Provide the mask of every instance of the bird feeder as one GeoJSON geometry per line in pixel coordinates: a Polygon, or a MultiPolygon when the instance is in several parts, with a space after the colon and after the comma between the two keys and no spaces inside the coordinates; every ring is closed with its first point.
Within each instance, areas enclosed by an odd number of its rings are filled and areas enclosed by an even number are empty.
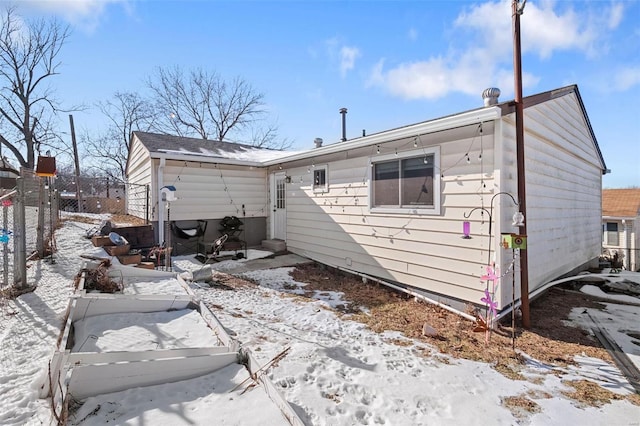
{"type": "Polygon", "coordinates": [[[471,231],[470,226],[470,222],[468,221],[464,221],[463,224],[463,238],[465,239],[469,239],[471,238],[470,233],[471,231]]]}
{"type": "Polygon", "coordinates": [[[36,170],[35,174],[40,177],[51,177],[55,176],[56,172],[56,168],[55,157],[47,156],[38,156],[36,170]]]}
{"type": "Polygon", "coordinates": [[[164,186],[161,190],[162,197],[163,201],[171,202],[177,200],[176,194],[176,190],[175,186],[170,185],[168,186],[164,186]]]}

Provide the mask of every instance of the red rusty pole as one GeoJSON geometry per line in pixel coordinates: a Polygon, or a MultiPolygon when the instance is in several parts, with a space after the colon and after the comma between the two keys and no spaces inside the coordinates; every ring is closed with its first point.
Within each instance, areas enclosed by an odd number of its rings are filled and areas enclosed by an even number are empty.
{"type": "MultiPolygon", "coordinates": [[[[523,12],[524,7],[526,0],[521,4],[516,0],[512,0],[512,9],[514,53],[514,81],[515,89],[516,143],[518,187],[518,197],[520,212],[524,215],[525,219],[520,229],[520,235],[527,235],[527,227],[525,171],[524,130],[524,110],[522,96],[522,75],[521,52],[520,25],[520,16],[523,12]]],[[[529,291],[528,278],[528,258],[526,249],[520,249],[520,256],[521,305],[523,328],[530,329],[529,291]]]]}

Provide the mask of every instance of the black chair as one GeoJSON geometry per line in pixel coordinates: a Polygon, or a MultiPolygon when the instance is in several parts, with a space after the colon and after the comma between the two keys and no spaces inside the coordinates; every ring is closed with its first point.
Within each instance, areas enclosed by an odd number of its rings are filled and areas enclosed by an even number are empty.
{"type": "Polygon", "coordinates": [[[176,222],[171,222],[171,227],[173,234],[176,238],[174,240],[174,245],[180,245],[187,248],[188,251],[193,252],[197,252],[199,245],[205,234],[207,226],[207,220],[198,220],[194,226],[178,226],[176,222]]]}

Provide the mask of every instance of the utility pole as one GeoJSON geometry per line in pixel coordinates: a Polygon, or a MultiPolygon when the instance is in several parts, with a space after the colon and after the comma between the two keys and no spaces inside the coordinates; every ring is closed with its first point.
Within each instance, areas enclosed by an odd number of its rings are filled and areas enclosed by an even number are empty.
{"type": "MultiPolygon", "coordinates": [[[[520,212],[524,215],[525,219],[520,229],[520,235],[527,235],[527,227],[525,169],[524,134],[524,111],[522,91],[522,75],[521,52],[520,23],[520,16],[523,12],[526,0],[521,3],[517,0],[512,0],[513,41],[514,43],[514,75],[515,95],[516,137],[517,172],[518,190],[518,197],[520,212]]],[[[520,271],[521,305],[523,328],[530,329],[529,291],[528,278],[528,257],[526,249],[520,249],[520,271]]]]}
{"type": "Polygon", "coordinates": [[[74,157],[75,164],[76,188],[76,197],[78,205],[78,212],[84,212],[83,203],[81,190],[80,175],[80,170],[78,153],[74,125],[73,117],[70,113],[69,117],[72,142],[74,157]]]}

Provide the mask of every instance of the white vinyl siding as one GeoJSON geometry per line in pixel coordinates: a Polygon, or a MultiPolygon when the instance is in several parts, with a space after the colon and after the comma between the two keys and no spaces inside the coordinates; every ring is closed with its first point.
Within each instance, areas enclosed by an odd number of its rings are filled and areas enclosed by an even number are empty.
{"type": "MultiPolygon", "coordinates": [[[[528,237],[529,291],[533,291],[540,286],[598,258],[601,250],[601,187],[602,165],[576,96],[572,93],[525,109],[525,161],[527,208],[526,220],[528,237]]],[[[515,116],[511,114],[503,119],[503,167],[501,189],[517,195],[517,178],[515,144],[515,116]]],[[[503,303],[511,300],[510,291],[503,293],[503,303]]],[[[503,286],[505,290],[511,287],[503,286]]]]}
{"type": "Polygon", "coordinates": [[[267,181],[266,170],[261,168],[200,163],[168,160],[164,168],[163,181],[164,185],[175,185],[178,200],[171,203],[170,220],[220,219],[226,216],[251,217],[263,217],[267,215],[267,181]]]}
{"type": "MultiPolygon", "coordinates": [[[[442,195],[441,215],[431,215],[408,212],[379,214],[370,211],[370,181],[373,163],[385,157],[369,150],[360,156],[350,153],[348,159],[331,161],[327,193],[314,193],[310,175],[305,166],[288,169],[286,174],[293,177],[287,186],[287,246],[290,251],[327,264],[345,268],[461,299],[478,303],[483,294],[484,287],[480,280],[486,266],[489,223],[478,215],[472,217],[473,240],[461,239],[463,216],[465,212],[482,203],[480,192],[485,191],[487,203],[491,196],[493,161],[493,123],[485,123],[483,138],[479,136],[476,125],[444,135],[421,136],[428,156],[438,152],[442,165],[434,170],[438,183],[434,186],[442,195]],[[464,160],[467,151],[474,160],[469,164],[464,160]],[[428,145],[433,141],[438,142],[437,146],[428,145]],[[454,135],[461,138],[451,140],[454,135]]],[[[382,151],[394,153],[394,147],[381,146],[382,151]]],[[[414,150],[413,143],[410,139],[404,143],[414,150]]],[[[424,160],[424,150],[419,158],[424,160]]]]}
{"type": "MultiPolygon", "coordinates": [[[[131,151],[127,171],[126,200],[127,203],[126,210],[128,214],[141,218],[145,218],[147,211],[147,186],[151,185],[152,177],[152,161],[150,160],[149,153],[139,141],[135,137],[131,144],[131,151]]],[[[151,204],[149,207],[149,214],[151,217],[151,204]]],[[[149,216],[148,220],[154,219],[149,216]]],[[[149,203],[152,203],[150,198],[149,203]]]]}

